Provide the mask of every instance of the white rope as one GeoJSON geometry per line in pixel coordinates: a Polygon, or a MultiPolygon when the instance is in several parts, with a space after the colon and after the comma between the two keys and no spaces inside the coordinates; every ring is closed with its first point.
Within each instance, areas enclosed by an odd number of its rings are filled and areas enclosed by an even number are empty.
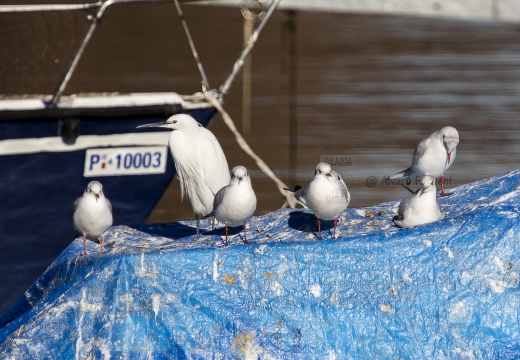
{"type": "MultiPolygon", "coordinates": [[[[231,117],[223,108],[221,104],[218,100],[215,94],[206,93],[206,98],[220,113],[225,123],[234,135],[237,142],[244,152],[254,159],[260,170],[276,183],[279,191],[285,198],[287,203],[291,208],[295,208],[296,202],[293,193],[284,189],[288,188],[286,184],[279,179],[272,171],[269,167],[251,148],[237,129],[231,117]]],[[[285,207],[285,205],[281,207],[285,207]]]]}

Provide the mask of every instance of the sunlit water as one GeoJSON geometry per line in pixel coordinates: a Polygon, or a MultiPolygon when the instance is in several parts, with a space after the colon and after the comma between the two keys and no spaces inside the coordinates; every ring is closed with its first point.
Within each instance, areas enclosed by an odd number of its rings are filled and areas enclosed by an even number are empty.
{"type": "MultiPolygon", "coordinates": [[[[386,177],[409,166],[414,148],[421,139],[444,126],[451,125],[459,130],[461,140],[455,162],[446,174],[447,186],[451,187],[499,174],[517,168],[520,149],[520,53],[520,26],[414,18],[398,18],[333,14],[300,13],[296,18],[297,63],[296,108],[297,130],[295,164],[290,164],[288,74],[284,70],[288,33],[282,24],[289,17],[282,13],[273,20],[253,55],[253,96],[251,145],[283,180],[304,184],[312,179],[314,166],[326,157],[346,160],[339,169],[346,179],[352,196],[351,207],[367,206],[404,197],[408,192],[401,186],[382,181],[386,177]]],[[[258,215],[279,208],[283,201],[276,188],[239,149],[229,132],[218,116],[211,127],[224,146],[230,166],[243,164],[252,170],[254,186],[259,198],[258,215]]],[[[149,221],[159,221],[192,217],[188,202],[179,205],[179,185],[175,182],[149,221]]],[[[226,108],[240,125],[241,111],[241,78],[226,102],[226,108]]],[[[226,58],[231,63],[234,57],[226,58]]]]}

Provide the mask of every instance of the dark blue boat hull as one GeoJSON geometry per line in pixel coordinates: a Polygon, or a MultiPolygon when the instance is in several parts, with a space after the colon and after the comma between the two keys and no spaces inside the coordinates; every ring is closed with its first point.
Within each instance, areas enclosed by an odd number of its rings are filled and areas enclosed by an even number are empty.
{"type": "MultiPolygon", "coordinates": [[[[114,225],[144,223],[176,173],[174,165],[168,150],[165,173],[160,174],[90,177],[84,177],[84,167],[87,148],[75,151],[55,152],[43,152],[0,156],[0,192],[3,196],[0,205],[0,313],[7,309],[69,244],[77,236],[72,227],[73,204],[76,198],[82,194],[89,181],[98,180],[103,184],[104,191],[113,205],[114,225]]],[[[135,129],[139,125],[166,120],[168,114],[150,114],[145,116],[79,117],[79,124],[76,131],[79,136],[120,134],[154,132],[160,129],[135,129]]],[[[0,121],[0,140],[15,139],[56,137],[60,129],[59,119],[36,118],[27,120],[0,121]]],[[[207,108],[188,112],[206,127],[214,114],[214,109],[207,108]]]]}

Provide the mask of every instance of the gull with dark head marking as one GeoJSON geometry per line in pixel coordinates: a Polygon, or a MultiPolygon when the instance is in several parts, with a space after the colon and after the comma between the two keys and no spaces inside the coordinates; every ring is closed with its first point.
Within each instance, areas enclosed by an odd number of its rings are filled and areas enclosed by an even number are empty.
{"type": "Polygon", "coordinates": [[[411,194],[402,200],[399,206],[398,213],[398,219],[393,222],[400,227],[407,228],[423,224],[437,221],[442,219],[444,215],[441,211],[440,205],[436,196],[436,191],[435,178],[431,176],[424,176],[421,181],[421,187],[415,193],[411,194]]]}
{"type": "Polygon", "coordinates": [[[162,122],[142,125],[137,128],[150,127],[159,127],[173,130],[169,137],[169,145],[181,186],[181,198],[187,195],[197,218],[197,235],[199,232],[200,218],[212,213],[214,197],[221,188],[229,184],[230,178],[228,164],[220,144],[212,132],[205,128],[192,117],[186,114],[177,114],[162,122]]]}
{"type": "Polygon", "coordinates": [[[333,238],[336,237],[337,218],[347,209],[350,201],[350,195],[346,185],[339,173],[331,169],[330,164],[323,162],[317,165],[314,178],[306,187],[297,189],[294,192],[295,198],[311,210],[317,218],[318,230],[318,239],[322,241],[321,228],[321,220],[334,220],[334,229],[333,238]]]}
{"type": "Polygon", "coordinates": [[[244,233],[244,243],[247,244],[246,229],[246,220],[250,218],[256,209],[257,202],[256,197],[251,184],[251,181],[246,168],[242,166],[235,166],[231,172],[231,180],[229,184],[218,191],[214,199],[214,210],[213,214],[217,221],[225,224],[226,241],[225,244],[228,245],[228,226],[237,226],[242,225],[244,233]]]}
{"type": "Polygon", "coordinates": [[[100,254],[103,254],[103,246],[104,240],[103,236],[104,232],[110,228],[113,223],[112,208],[110,201],[105,196],[103,192],[103,188],[101,183],[97,181],[90,181],[82,196],[77,198],[73,206],[74,210],[73,219],[73,223],[74,229],[83,235],[84,249],[84,255],[87,255],[86,246],[86,240],[88,239],[100,243],[100,254]]]}
{"type": "Polygon", "coordinates": [[[459,142],[459,136],[458,131],[453,127],[447,126],[433,133],[427,138],[420,141],[413,154],[412,161],[412,165],[408,168],[394,175],[389,177],[389,179],[407,178],[408,179],[419,179],[427,175],[433,176],[435,178],[440,178],[441,188],[441,192],[440,196],[446,196],[451,195],[444,192],[444,173],[451,165],[455,159],[456,155],[456,148],[459,142]]]}

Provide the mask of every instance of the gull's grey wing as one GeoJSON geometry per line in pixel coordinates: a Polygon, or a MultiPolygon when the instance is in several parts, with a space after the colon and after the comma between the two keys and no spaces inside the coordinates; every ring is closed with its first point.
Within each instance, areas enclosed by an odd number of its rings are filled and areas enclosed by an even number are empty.
{"type": "Polygon", "coordinates": [[[342,187],[342,192],[344,196],[346,199],[347,206],[350,202],[350,194],[346,186],[343,189],[342,187]]]}
{"type": "Polygon", "coordinates": [[[308,191],[308,185],[295,191],[294,190],[294,195],[297,200],[304,205],[306,205],[306,199],[308,191]]]}
{"type": "Polygon", "coordinates": [[[221,203],[226,191],[229,186],[229,185],[222,187],[216,194],[214,198],[213,207],[213,212],[214,212],[217,206],[221,203]]]}
{"type": "Polygon", "coordinates": [[[336,175],[339,182],[339,186],[342,193],[342,195],[346,200],[347,206],[350,202],[350,194],[346,185],[341,175],[341,174],[336,171],[332,170],[333,174],[336,175]]]}
{"type": "Polygon", "coordinates": [[[398,209],[398,220],[403,220],[405,219],[407,210],[410,203],[412,199],[415,195],[410,195],[406,197],[401,201],[401,202],[398,209]]]}
{"type": "Polygon", "coordinates": [[[425,153],[430,141],[430,138],[426,138],[422,140],[421,140],[414,151],[412,159],[412,167],[417,164],[419,160],[425,153]]]}
{"type": "Polygon", "coordinates": [[[73,206],[73,212],[75,212],[78,206],[79,202],[81,198],[82,197],[79,197],[74,201],[73,206]]]}
{"type": "Polygon", "coordinates": [[[295,198],[297,202],[305,208],[307,208],[306,203],[305,196],[306,198],[307,191],[306,189],[301,187],[300,185],[296,185],[294,189],[295,190],[292,190],[288,188],[284,188],[284,190],[291,192],[295,198]],[[298,192],[298,197],[297,195],[298,192]]]}
{"type": "Polygon", "coordinates": [[[413,174],[412,167],[410,167],[406,169],[397,173],[394,175],[388,177],[387,179],[397,179],[406,178],[412,175],[413,174]]]}
{"type": "Polygon", "coordinates": [[[405,228],[405,227],[402,221],[400,220],[393,220],[394,224],[398,226],[398,227],[405,228]]]}
{"type": "Polygon", "coordinates": [[[406,178],[410,177],[413,173],[413,166],[417,164],[419,159],[423,156],[425,152],[430,141],[430,138],[426,138],[422,140],[421,140],[415,149],[412,158],[412,165],[408,168],[395,174],[395,175],[390,176],[386,179],[395,179],[406,178]]]}

